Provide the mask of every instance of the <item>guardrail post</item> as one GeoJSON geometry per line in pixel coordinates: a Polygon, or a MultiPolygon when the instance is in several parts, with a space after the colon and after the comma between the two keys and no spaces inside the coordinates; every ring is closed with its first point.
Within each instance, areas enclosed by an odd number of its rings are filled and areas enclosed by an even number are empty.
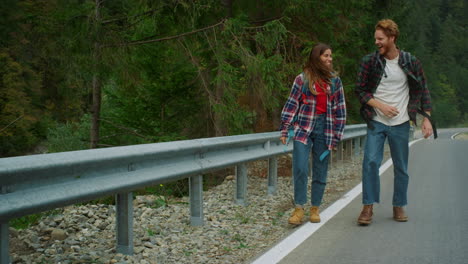
{"type": "Polygon", "coordinates": [[[415,140],[414,139],[414,132],[415,128],[412,124],[410,127],[409,134],[409,141],[415,140]]]}
{"type": "Polygon", "coordinates": [[[277,190],[277,174],[278,164],[276,156],[268,159],[268,195],[275,195],[277,190]]]}
{"type": "Polygon", "coordinates": [[[9,256],[9,226],[8,222],[6,223],[0,223],[0,264],[8,264],[10,263],[9,256]]]}
{"type": "MultiPolygon", "coordinates": [[[[0,222],[0,264],[8,264],[10,263],[9,254],[9,224],[8,222],[4,223],[0,222]]],[[[0,184],[0,196],[3,194],[7,193],[7,187],[5,186],[1,186],[0,184]]]]}
{"type": "Polygon", "coordinates": [[[313,156],[312,152],[309,153],[308,166],[308,177],[311,177],[308,179],[312,179],[313,169],[312,171],[313,165],[313,156]]]}
{"type": "Polygon", "coordinates": [[[346,140],[345,143],[346,144],[345,151],[345,158],[348,160],[352,158],[352,146],[353,144],[352,140],[346,140]]]}
{"type": "Polygon", "coordinates": [[[116,218],[117,240],[117,252],[128,255],[133,255],[133,192],[127,193],[121,193],[116,195],[116,218]]]}
{"type": "Polygon", "coordinates": [[[361,151],[361,138],[359,137],[357,137],[353,139],[354,143],[354,156],[356,157],[360,155],[361,151]]]}
{"type": "Polygon", "coordinates": [[[243,163],[236,166],[236,191],[235,195],[236,195],[235,199],[237,204],[243,205],[247,205],[247,167],[245,163],[243,163]]]}
{"type": "Polygon", "coordinates": [[[189,185],[190,207],[190,222],[192,226],[202,226],[204,221],[203,208],[203,175],[196,175],[189,178],[189,185]]]}
{"type": "Polygon", "coordinates": [[[340,163],[338,162],[343,161],[343,142],[339,142],[341,143],[338,143],[337,150],[336,155],[337,153],[337,163],[340,163]]]}

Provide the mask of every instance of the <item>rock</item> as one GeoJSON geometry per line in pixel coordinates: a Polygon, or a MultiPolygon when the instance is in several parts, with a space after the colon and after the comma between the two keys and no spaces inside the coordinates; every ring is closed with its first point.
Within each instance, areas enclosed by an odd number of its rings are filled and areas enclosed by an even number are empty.
{"type": "Polygon", "coordinates": [[[145,247],[150,248],[154,248],[155,247],[151,242],[147,242],[143,244],[145,247]]]}
{"type": "Polygon", "coordinates": [[[71,248],[73,252],[79,252],[81,248],[81,247],[77,245],[73,245],[69,248],[71,248]]]}
{"type": "Polygon", "coordinates": [[[9,227],[8,232],[9,230],[9,234],[13,237],[17,237],[18,235],[18,231],[15,229],[11,227],[9,227]]]}
{"type": "Polygon", "coordinates": [[[228,175],[230,176],[226,176],[225,179],[227,181],[231,181],[235,179],[235,176],[233,175],[228,175]]]}
{"type": "Polygon", "coordinates": [[[66,232],[64,230],[60,229],[54,229],[51,233],[51,240],[55,241],[56,240],[65,240],[67,237],[66,232]]]}
{"type": "MultiPolygon", "coordinates": [[[[234,203],[235,185],[235,175],[229,175],[221,184],[203,192],[203,198],[205,221],[204,226],[193,227],[189,225],[190,211],[189,198],[163,197],[169,200],[168,206],[153,208],[155,196],[137,196],[134,200],[134,254],[130,256],[124,255],[116,252],[116,221],[114,205],[77,205],[64,208],[60,216],[43,218],[38,224],[24,230],[9,231],[14,237],[23,242],[28,249],[24,254],[12,253],[12,263],[33,263],[39,260],[43,263],[124,263],[128,264],[139,263],[210,263],[214,264],[229,263],[249,263],[251,259],[266,250],[292,231],[291,227],[286,223],[292,207],[293,191],[291,177],[278,177],[277,194],[269,197],[266,192],[267,179],[249,176],[248,193],[249,206],[239,206],[234,203]]],[[[323,200],[324,207],[340,197],[335,191],[352,189],[360,180],[360,165],[345,164],[339,167],[334,167],[329,171],[327,189],[334,190],[326,193],[323,200]]],[[[268,164],[259,162],[252,167],[255,171],[263,171],[268,164]]],[[[287,158],[284,154],[278,162],[279,167],[286,163],[287,158]]]]}
{"type": "Polygon", "coordinates": [[[142,247],[135,247],[134,250],[135,254],[139,254],[146,248],[142,247]]]}
{"type": "Polygon", "coordinates": [[[46,249],[44,252],[45,254],[54,255],[56,254],[56,250],[54,249],[46,249]]]}

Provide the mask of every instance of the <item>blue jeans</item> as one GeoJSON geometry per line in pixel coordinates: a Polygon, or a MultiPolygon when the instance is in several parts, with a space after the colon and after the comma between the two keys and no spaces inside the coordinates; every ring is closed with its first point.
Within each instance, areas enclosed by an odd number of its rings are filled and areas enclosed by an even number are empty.
{"type": "Polygon", "coordinates": [[[409,130],[410,126],[408,121],[402,124],[394,126],[388,126],[376,121],[371,121],[374,126],[373,130],[367,128],[367,138],[365,148],[362,172],[363,204],[368,205],[380,202],[380,183],[379,170],[383,157],[385,139],[388,138],[389,145],[394,168],[394,181],[393,206],[403,206],[407,205],[407,193],[409,178],[407,170],[408,166],[409,140],[409,130]]]}
{"type": "Polygon", "coordinates": [[[324,132],[326,115],[323,114],[317,117],[317,121],[313,130],[308,139],[307,145],[297,141],[294,141],[293,154],[293,166],[294,188],[294,200],[296,205],[302,205],[306,204],[307,198],[307,193],[309,169],[309,154],[312,148],[313,155],[312,176],[312,193],[311,202],[313,206],[319,206],[321,203],[326,184],[327,173],[328,167],[329,155],[322,161],[319,160],[321,154],[328,149],[326,145],[324,132]]]}

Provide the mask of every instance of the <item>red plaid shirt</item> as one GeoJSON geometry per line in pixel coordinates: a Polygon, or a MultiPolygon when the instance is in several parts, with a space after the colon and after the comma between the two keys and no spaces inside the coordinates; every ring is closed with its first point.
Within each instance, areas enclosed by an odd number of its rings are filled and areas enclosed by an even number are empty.
{"type": "MultiPolygon", "coordinates": [[[[358,97],[362,105],[360,110],[362,118],[368,123],[376,114],[375,110],[366,103],[373,97],[382,77],[385,77],[385,59],[377,51],[363,57],[360,65],[360,69],[358,74],[358,78],[355,89],[355,93],[358,97]]],[[[426,79],[420,61],[414,56],[407,52],[400,50],[398,64],[408,77],[409,93],[410,97],[408,105],[408,113],[411,120],[416,124],[416,116],[418,108],[426,112],[430,112],[432,110],[430,94],[426,83],[426,79]]]]}
{"type": "MultiPolygon", "coordinates": [[[[288,129],[292,126],[294,127],[294,139],[306,145],[309,136],[314,128],[317,115],[315,110],[317,101],[317,97],[311,93],[309,89],[303,95],[302,91],[303,79],[303,73],[296,77],[290,94],[282,110],[280,132],[281,130],[281,137],[287,137],[288,129]],[[297,114],[297,120],[293,125],[292,121],[297,114]]],[[[335,91],[327,96],[327,102],[325,136],[327,145],[329,149],[333,149],[343,137],[346,120],[346,107],[343,87],[340,78],[336,76],[335,87],[335,91]]],[[[330,85],[327,85],[327,90],[331,89],[330,85]]]]}

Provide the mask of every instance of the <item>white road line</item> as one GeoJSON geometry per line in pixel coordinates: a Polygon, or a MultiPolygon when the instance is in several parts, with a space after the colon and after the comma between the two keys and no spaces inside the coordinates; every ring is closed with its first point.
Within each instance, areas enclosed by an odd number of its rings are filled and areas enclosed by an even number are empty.
{"type": "Polygon", "coordinates": [[[457,135],[461,134],[461,132],[457,133],[451,136],[451,139],[454,140],[457,135]]]}
{"type": "MultiPolygon", "coordinates": [[[[304,224],[297,230],[276,245],[257,259],[252,262],[252,264],[268,264],[277,263],[291,252],[321,227],[329,220],[346,206],[362,192],[362,183],[360,183],[338,200],[320,214],[321,219],[321,223],[312,223],[308,222],[304,224]]],[[[379,175],[383,174],[392,164],[392,160],[388,159],[379,169],[379,175]]],[[[409,143],[410,148],[415,143],[421,140],[422,138],[409,143]]]]}

